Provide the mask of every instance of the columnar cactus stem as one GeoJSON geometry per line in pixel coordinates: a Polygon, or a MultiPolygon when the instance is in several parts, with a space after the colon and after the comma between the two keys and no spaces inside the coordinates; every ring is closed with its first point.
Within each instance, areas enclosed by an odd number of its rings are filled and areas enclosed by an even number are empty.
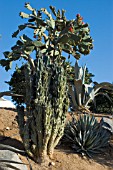
{"type": "Polygon", "coordinates": [[[26,105],[27,107],[26,108],[29,115],[30,113],[30,109],[31,95],[31,72],[30,65],[28,64],[26,64],[25,75],[25,80],[27,85],[26,90],[26,95],[25,99],[26,101],[26,105]]]}
{"type": "MultiPolygon", "coordinates": [[[[36,73],[32,75],[32,69],[29,64],[26,65],[25,70],[25,76],[26,82],[28,85],[26,89],[26,105],[27,111],[26,115],[27,117],[25,122],[24,117],[24,112],[23,107],[18,107],[19,121],[20,119],[19,124],[21,131],[22,135],[21,135],[23,140],[26,151],[30,156],[34,157],[34,160],[39,162],[43,160],[49,160],[49,156],[51,158],[55,147],[62,136],[63,134],[66,115],[67,110],[68,106],[68,102],[67,91],[68,93],[67,84],[66,72],[65,70],[60,64],[60,62],[56,62],[55,64],[48,64],[49,62],[49,58],[50,57],[46,56],[46,62],[44,57],[43,56],[35,60],[36,73]]],[[[60,61],[59,58],[58,61],[60,61]]]]}
{"type": "Polygon", "coordinates": [[[58,143],[63,134],[66,116],[66,114],[68,107],[68,99],[67,76],[67,69],[65,61],[66,57],[62,56],[62,52],[67,52],[65,53],[71,54],[77,59],[79,59],[81,54],[87,55],[93,47],[92,43],[92,39],[89,34],[90,32],[88,24],[82,24],[81,19],[83,18],[80,16],[72,20],[67,20],[64,14],[66,12],[62,9],[57,12],[54,7],[50,6],[50,9],[54,17],[44,8],[41,8],[41,10],[37,10],[31,7],[29,3],[25,3],[25,7],[32,12],[31,14],[27,14],[23,12],[20,12],[20,17],[28,19],[27,23],[18,26],[18,30],[13,33],[12,37],[17,37],[18,33],[19,33],[26,28],[30,28],[34,31],[33,34],[33,39],[24,34],[20,38],[12,48],[12,52],[4,52],[5,59],[0,60],[0,64],[5,67],[6,71],[10,69],[11,62],[22,58],[27,61],[25,68],[25,76],[23,80],[25,80],[25,86],[21,94],[25,97],[20,101],[18,100],[17,104],[19,104],[18,113],[19,116],[18,121],[23,142],[27,153],[32,156],[35,161],[41,161],[41,162],[49,160],[49,156],[51,158],[55,147],[58,143]],[[26,118],[24,121],[24,111],[21,107],[22,103],[26,106],[26,118]],[[42,18],[42,17],[46,15],[46,17],[42,18]],[[45,15],[42,15],[43,12],[45,15]]]}

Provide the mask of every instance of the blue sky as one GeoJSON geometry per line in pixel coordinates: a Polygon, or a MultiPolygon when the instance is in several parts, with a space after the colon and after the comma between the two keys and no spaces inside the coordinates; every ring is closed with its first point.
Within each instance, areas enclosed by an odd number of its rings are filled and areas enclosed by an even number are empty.
{"type": "MultiPolygon", "coordinates": [[[[80,13],[83,17],[85,22],[89,23],[91,32],[90,33],[92,37],[94,40],[94,48],[88,56],[82,56],[79,62],[82,67],[86,62],[88,68],[90,72],[94,74],[95,76],[92,81],[103,82],[105,81],[113,83],[113,11],[113,0],[29,0],[30,4],[34,7],[38,9],[42,7],[48,8],[50,6],[48,5],[56,6],[57,9],[66,9],[66,15],[67,19],[74,19],[77,13],[80,13]]],[[[0,58],[3,58],[3,52],[6,51],[10,50],[10,47],[14,45],[16,40],[15,39],[11,37],[12,33],[17,30],[18,25],[19,25],[25,22],[25,20],[22,20],[19,16],[19,12],[21,11],[26,12],[24,5],[26,1],[22,0],[1,0],[0,3],[0,24],[1,22],[0,29],[0,35],[1,33],[2,37],[0,40],[0,58]]],[[[3,69],[5,68],[0,67],[0,91],[8,90],[8,86],[3,82],[10,80],[13,69],[7,72],[3,69]]],[[[72,60],[74,65],[75,60],[74,57],[72,60]]],[[[14,69],[14,64],[13,67],[14,69]]]]}

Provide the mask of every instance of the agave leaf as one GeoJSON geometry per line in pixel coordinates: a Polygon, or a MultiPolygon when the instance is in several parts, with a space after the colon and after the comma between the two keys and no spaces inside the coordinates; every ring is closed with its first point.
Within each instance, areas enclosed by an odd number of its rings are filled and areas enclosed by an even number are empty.
{"type": "MultiPolygon", "coordinates": [[[[94,142],[97,142],[97,138],[98,134],[93,135],[95,134],[93,134],[91,138],[89,139],[87,143],[86,142],[87,148],[88,150],[92,148],[94,147],[92,146],[96,143],[94,142]]],[[[100,140],[99,139],[99,141],[100,141],[100,140]]]]}
{"type": "Polygon", "coordinates": [[[94,90],[95,94],[102,88],[102,85],[98,84],[99,85],[94,86],[94,90]]]}
{"type": "Polygon", "coordinates": [[[100,154],[98,153],[103,152],[103,148],[100,149],[99,147],[96,151],[96,149],[92,150],[94,149],[90,150],[88,150],[88,153],[91,154],[100,154]]]}
{"type": "Polygon", "coordinates": [[[86,121],[83,122],[86,124],[86,130],[88,130],[90,126],[91,129],[91,122],[90,115],[89,115],[87,116],[86,117],[86,121]]]}
{"type": "Polygon", "coordinates": [[[86,146],[86,143],[90,137],[90,131],[88,130],[86,131],[85,131],[83,139],[83,146],[86,146]]]}
{"type": "Polygon", "coordinates": [[[76,96],[78,105],[81,106],[82,105],[81,101],[82,89],[82,80],[74,80],[74,84],[76,92],[76,96]]]}
{"type": "Polygon", "coordinates": [[[83,85],[85,83],[85,79],[86,67],[86,63],[82,69],[83,70],[82,81],[83,85]]]}
{"type": "Polygon", "coordinates": [[[75,79],[81,79],[83,84],[84,84],[85,79],[86,65],[83,67],[79,67],[78,64],[77,59],[75,65],[74,71],[75,69],[75,79]]]}
{"type": "Polygon", "coordinates": [[[72,86],[70,84],[69,89],[69,94],[71,95],[73,103],[75,108],[78,106],[76,101],[75,98],[74,91],[72,90],[72,86]]]}
{"type": "MultiPolygon", "coordinates": [[[[108,139],[107,142],[105,142],[105,145],[102,144],[102,142],[100,140],[97,139],[94,144],[92,145],[92,148],[90,148],[90,150],[98,150],[99,151],[101,148],[104,148],[105,146],[107,146],[108,143],[108,139]],[[94,146],[93,146],[94,145],[94,146]]],[[[102,138],[103,139],[103,138],[102,138]]]]}
{"type": "Polygon", "coordinates": [[[74,141],[73,138],[69,137],[71,136],[66,133],[65,136],[73,142],[74,141]]]}
{"type": "Polygon", "coordinates": [[[86,147],[87,146],[91,143],[90,142],[93,138],[94,136],[95,138],[95,131],[93,130],[91,124],[88,131],[89,135],[88,134],[87,139],[85,143],[86,147]]]}
{"type": "Polygon", "coordinates": [[[75,137],[76,141],[76,144],[77,142],[80,147],[81,145],[81,143],[79,138],[75,137]]]}
{"type": "Polygon", "coordinates": [[[85,125],[84,122],[84,117],[80,116],[80,121],[78,123],[80,126],[81,131],[80,129],[80,131],[84,132],[85,125]]]}
{"type": "Polygon", "coordinates": [[[78,75],[78,79],[81,79],[83,84],[84,78],[84,71],[82,67],[79,69],[78,75]]]}
{"type": "Polygon", "coordinates": [[[85,146],[85,142],[88,135],[87,134],[86,129],[83,134],[83,148],[85,146]]]}
{"type": "Polygon", "coordinates": [[[74,66],[75,75],[75,79],[78,79],[78,75],[80,68],[78,65],[78,61],[76,59],[75,68],[74,66]]]}
{"type": "Polygon", "coordinates": [[[95,96],[95,92],[93,88],[90,93],[85,102],[85,107],[87,107],[90,101],[93,101],[95,96]]]}
{"type": "Polygon", "coordinates": [[[82,131],[79,132],[80,143],[82,143],[83,140],[82,136],[83,138],[82,133],[82,131]]]}

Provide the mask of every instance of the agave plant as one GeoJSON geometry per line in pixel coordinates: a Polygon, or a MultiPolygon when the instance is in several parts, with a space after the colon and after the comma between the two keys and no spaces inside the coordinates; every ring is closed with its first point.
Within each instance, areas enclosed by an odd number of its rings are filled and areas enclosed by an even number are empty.
{"type": "Polygon", "coordinates": [[[72,120],[73,121],[69,121],[66,126],[64,136],[65,142],[69,142],[74,150],[78,153],[81,153],[83,156],[84,154],[86,155],[90,157],[91,157],[92,153],[93,154],[99,153],[104,150],[102,149],[109,145],[109,142],[111,134],[107,129],[104,129],[101,123],[98,123],[98,122],[94,116],[87,115],[83,115],[79,117],[77,121],[74,116],[72,120]]]}
{"type": "Polygon", "coordinates": [[[78,63],[76,60],[75,67],[75,73],[74,80],[70,82],[72,83],[70,84],[69,85],[69,94],[71,103],[70,105],[71,107],[74,111],[89,112],[89,103],[93,101],[95,105],[95,97],[98,95],[103,95],[111,102],[112,102],[108,94],[103,92],[98,91],[101,89],[109,89],[113,88],[113,85],[109,83],[105,82],[99,84],[97,83],[94,84],[94,86],[91,84],[85,84],[85,80],[86,66],[82,67],[79,67],[78,63]]]}

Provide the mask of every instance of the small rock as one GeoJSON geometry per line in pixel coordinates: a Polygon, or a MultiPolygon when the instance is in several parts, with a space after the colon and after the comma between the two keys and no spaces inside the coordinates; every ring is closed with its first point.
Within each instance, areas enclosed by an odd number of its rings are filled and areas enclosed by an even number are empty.
{"type": "Polygon", "coordinates": [[[87,158],[84,154],[83,159],[87,160],[87,158]]]}
{"type": "Polygon", "coordinates": [[[102,118],[100,122],[102,123],[103,128],[107,129],[108,130],[113,134],[113,119],[107,118],[103,117],[105,118],[102,118]]]}
{"type": "Polygon", "coordinates": [[[51,166],[55,166],[55,163],[54,162],[50,162],[49,165],[49,166],[53,165],[51,166]]]}
{"type": "Polygon", "coordinates": [[[1,170],[10,170],[14,169],[23,170],[28,170],[27,166],[24,164],[22,162],[19,158],[17,154],[16,153],[9,150],[0,150],[0,157],[1,161],[0,162],[0,166],[1,170]]]}
{"type": "Polygon", "coordinates": [[[72,155],[77,159],[79,158],[79,155],[77,154],[72,155]]]}
{"type": "Polygon", "coordinates": [[[10,130],[10,128],[8,127],[6,127],[6,130],[10,130]]]}
{"type": "Polygon", "coordinates": [[[55,163],[53,162],[50,163],[52,164],[50,165],[55,166],[55,163]]]}

